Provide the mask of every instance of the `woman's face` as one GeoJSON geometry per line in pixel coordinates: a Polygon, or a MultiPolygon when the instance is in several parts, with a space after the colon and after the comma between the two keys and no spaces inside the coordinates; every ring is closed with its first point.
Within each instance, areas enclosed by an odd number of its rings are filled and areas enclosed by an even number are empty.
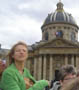
{"type": "Polygon", "coordinates": [[[24,62],[27,58],[28,57],[28,53],[27,48],[23,45],[17,45],[15,48],[14,53],[12,57],[14,58],[14,61],[24,62]]]}

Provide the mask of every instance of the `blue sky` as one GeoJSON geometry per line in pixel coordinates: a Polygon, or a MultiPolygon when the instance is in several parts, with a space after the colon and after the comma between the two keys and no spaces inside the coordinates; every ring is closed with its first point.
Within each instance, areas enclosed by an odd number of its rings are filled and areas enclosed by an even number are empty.
{"type": "MultiPolygon", "coordinates": [[[[42,38],[41,27],[44,21],[48,14],[49,13],[54,12],[56,9],[56,4],[57,4],[59,0],[0,0],[0,42],[3,48],[9,48],[15,43],[18,41],[24,41],[29,45],[30,45],[41,40],[42,38]]],[[[78,0],[72,1],[74,0],[61,0],[64,5],[64,10],[69,13],[73,14],[72,15],[75,19],[78,25],[79,25],[79,2],[78,0]]]]}

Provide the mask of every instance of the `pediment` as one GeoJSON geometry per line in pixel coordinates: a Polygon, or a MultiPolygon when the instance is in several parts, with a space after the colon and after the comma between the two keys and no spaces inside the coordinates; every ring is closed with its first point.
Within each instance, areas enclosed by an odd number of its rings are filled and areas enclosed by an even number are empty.
{"type": "Polygon", "coordinates": [[[79,47],[79,45],[74,43],[73,42],[62,39],[56,39],[54,40],[53,40],[49,42],[44,43],[42,46],[43,47],[79,47]]]}

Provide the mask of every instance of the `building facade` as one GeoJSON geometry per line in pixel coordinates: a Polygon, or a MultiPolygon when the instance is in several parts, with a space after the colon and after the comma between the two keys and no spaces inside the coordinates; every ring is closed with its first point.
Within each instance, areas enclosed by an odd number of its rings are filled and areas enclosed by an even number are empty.
{"type": "Polygon", "coordinates": [[[28,46],[29,51],[29,55],[28,59],[25,64],[25,65],[30,71],[34,77],[38,80],[43,79],[50,80],[54,79],[55,75],[56,77],[60,67],[64,65],[70,64],[75,66],[75,68],[79,69],[79,49],[78,34],[78,30],[79,28],[74,19],[72,15],[64,11],[63,4],[60,0],[57,4],[57,8],[54,13],[52,13],[48,14],[48,15],[45,20],[41,28],[42,32],[42,40],[30,46],[28,46]]]}

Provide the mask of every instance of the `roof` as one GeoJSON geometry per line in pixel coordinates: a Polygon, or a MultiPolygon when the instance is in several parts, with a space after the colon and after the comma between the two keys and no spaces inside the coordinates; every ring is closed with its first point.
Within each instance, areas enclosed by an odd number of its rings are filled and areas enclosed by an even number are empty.
{"type": "Polygon", "coordinates": [[[64,23],[68,24],[66,23],[74,25],[78,27],[76,22],[72,15],[64,11],[63,6],[64,5],[60,2],[58,3],[57,4],[57,8],[55,12],[53,13],[48,14],[47,18],[46,18],[42,27],[46,25],[52,23],[56,23],[54,24],[59,23],[64,23]]]}

